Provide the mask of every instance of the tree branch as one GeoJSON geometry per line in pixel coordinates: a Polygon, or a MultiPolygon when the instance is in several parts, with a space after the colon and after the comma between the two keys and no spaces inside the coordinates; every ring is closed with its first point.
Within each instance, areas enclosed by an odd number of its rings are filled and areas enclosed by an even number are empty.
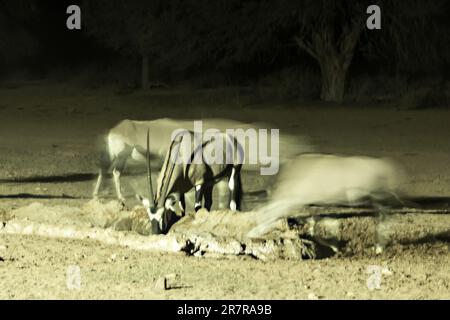
{"type": "Polygon", "coordinates": [[[298,46],[299,47],[304,50],[315,59],[318,60],[318,58],[317,54],[314,50],[311,44],[307,42],[303,39],[299,37],[295,36],[294,39],[296,43],[298,46]]]}

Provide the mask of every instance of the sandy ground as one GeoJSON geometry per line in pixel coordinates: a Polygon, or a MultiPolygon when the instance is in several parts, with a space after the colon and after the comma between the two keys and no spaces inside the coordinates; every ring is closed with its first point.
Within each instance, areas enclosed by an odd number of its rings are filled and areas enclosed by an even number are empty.
{"type": "Polygon", "coordinates": [[[77,241],[19,236],[4,236],[1,241],[12,251],[1,264],[0,271],[2,282],[1,298],[21,298],[108,299],[127,298],[148,299],[293,299],[323,298],[334,299],[403,299],[450,298],[449,257],[448,247],[442,244],[427,244],[411,246],[396,252],[395,248],[378,257],[336,258],[312,261],[279,261],[266,263],[248,258],[238,258],[230,260],[197,258],[180,255],[142,253],[118,247],[105,246],[92,241],[77,241]],[[154,283],[159,277],[173,273],[179,274],[181,288],[157,292],[154,288],[154,283]],[[367,286],[370,276],[367,269],[372,265],[387,268],[392,274],[382,275],[380,289],[370,291],[367,286]],[[81,289],[69,290],[66,283],[69,265],[79,265],[81,273],[81,289]]]}
{"type": "MultiPolygon", "coordinates": [[[[401,110],[391,106],[373,106],[369,107],[313,105],[302,103],[280,104],[254,103],[238,99],[233,95],[207,91],[192,93],[162,91],[124,95],[115,93],[112,89],[90,90],[61,86],[37,85],[33,86],[0,88],[0,218],[5,219],[12,210],[37,201],[47,205],[81,206],[90,199],[96,171],[96,137],[121,119],[151,119],[167,116],[185,118],[218,116],[251,121],[271,121],[276,128],[310,137],[318,151],[383,156],[388,156],[404,165],[408,176],[404,189],[411,197],[434,197],[428,204],[443,208],[449,208],[450,182],[450,109],[428,110],[401,110]]],[[[215,299],[266,298],[282,299],[335,298],[341,299],[450,298],[449,237],[434,239],[423,238],[420,242],[392,245],[379,257],[367,251],[350,255],[339,255],[324,260],[263,262],[247,257],[228,259],[211,259],[133,251],[122,247],[107,246],[91,240],[50,239],[33,236],[0,235],[0,298],[211,298],[215,299]],[[153,288],[159,277],[172,273],[179,274],[181,288],[159,291],[153,288]],[[66,283],[69,265],[81,267],[81,290],[69,290],[66,283]],[[383,271],[380,289],[369,290],[367,283],[371,275],[368,271],[369,266],[379,266],[383,271]]],[[[128,207],[135,205],[134,190],[142,188],[145,181],[143,175],[130,175],[123,180],[128,207]]],[[[449,222],[437,216],[424,222],[425,229],[449,222]]],[[[254,177],[244,176],[243,181],[247,191],[255,191],[254,177]]],[[[101,196],[110,199],[115,196],[108,186],[101,196]]]]}

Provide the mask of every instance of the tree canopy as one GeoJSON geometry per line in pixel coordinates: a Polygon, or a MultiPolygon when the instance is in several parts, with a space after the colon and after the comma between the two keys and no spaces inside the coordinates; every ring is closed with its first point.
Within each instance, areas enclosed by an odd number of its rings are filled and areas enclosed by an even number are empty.
{"type": "MultiPolygon", "coordinates": [[[[155,0],[149,1],[101,0],[93,1],[81,1],[84,36],[113,52],[141,58],[143,87],[156,66],[173,73],[200,68],[205,72],[230,68],[237,70],[243,66],[257,65],[263,69],[287,60],[300,64],[314,63],[320,72],[322,85],[321,98],[328,101],[342,101],[351,67],[356,56],[368,63],[379,65],[387,72],[424,72],[441,71],[450,65],[450,28],[447,15],[450,10],[450,3],[445,0],[413,0],[409,1],[379,0],[375,2],[381,9],[381,30],[370,30],[366,29],[367,8],[373,2],[366,0],[213,0],[155,0]]],[[[0,0],[0,62],[6,63],[37,52],[42,42],[35,33],[44,18],[39,1],[12,0],[0,0]]]]}

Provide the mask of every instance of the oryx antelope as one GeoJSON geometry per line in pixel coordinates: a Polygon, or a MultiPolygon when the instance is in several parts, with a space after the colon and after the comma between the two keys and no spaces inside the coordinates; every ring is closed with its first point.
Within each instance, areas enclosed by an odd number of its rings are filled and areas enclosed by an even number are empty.
{"type": "MultiPolygon", "coordinates": [[[[165,156],[170,144],[170,139],[173,132],[181,128],[189,130],[193,130],[193,121],[185,120],[176,120],[168,118],[155,119],[157,120],[145,121],[123,120],[114,127],[110,129],[106,136],[106,148],[100,152],[100,165],[98,178],[93,193],[94,198],[97,197],[102,183],[103,177],[108,169],[112,169],[115,188],[117,198],[124,203],[120,181],[120,176],[124,169],[128,158],[141,162],[145,161],[146,146],[145,144],[147,131],[150,130],[151,140],[150,153],[153,163],[156,167],[161,168],[165,156]]],[[[205,128],[216,128],[222,131],[228,128],[245,128],[250,125],[241,122],[224,119],[207,119],[203,121],[205,128]]]]}
{"type": "MultiPolygon", "coordinates": [[[[120,181],[120,177],[129,158],[141,162],[145,161],[146,146],[145,144],[147,131],[150,130],[150,137],[152,142],[150,146],[150,155],[152,159],[152,163],[156,168],[161,168],[166,154],[170,144],[170,139],[173,132],[182,128],[189,130],[193,130],[194,120],[176,120],[168,118],[162,118],[149,121],[142,121],[124,120],[118,123],[116,126],[109,130],[105,138],[105,147],[101,152],[98,178],[93,191],[93,197],[97,198],[104,176],[109,169],[112,169],[113,178],[117,197],[120,201],[124,202],[120,181]]],[[[300,137],[294,136],[280,132],[278,144],[279,146],[279,159],[281,164],[300,152],[305,152],[310,150],[308,144],[300,137]]],[[[228,129],[239,129],[243,130],[265,128],[270,127],[262,123],[252,124],[226,119],[212,118],[203,120],[203,129],[217,129],[223,133],[228,129]]],[[[251,164],[250,161],[244,161],[243,170],[252,170],[259,169],[260,164],[251,164]]],[[[246,151],[252,146],[245,145],[244,148],[247,154],[252,154],[246,151]]],[[[224,189],[224,183],[221,183],[219,190],[224,189]]]]}
{"type": "MultiPolygon", "coordinates": [[[[209,211],[212,205],[212,194],[214,185],[222,179],[228,178],[228,186],[230,191],[229,208],[234,211],[239,210],[242,196],[241,169],[244,156],[244,150],[235,137],[219,132],[209,139],[202,137],[191,131],[183,130],[174,136],[166,156],[163,167],[158,178],[157,192],[153,196],[153,191],[149,191],[149,198],[145,198],[140,195],[136,195],[142,202],[148,213],[152,226],[152,233],[165,233],[174,221],[176,209],[175,207],[177,200],[183,216],[185,211],[185,194],[195,187],[195,211],[199,210],[204,200],[204,207],[209,211]],[[219,151],[224,151],[222,161],[217,161],[219,151]],[[200,143],[196,145],[196,137],[200,143]]],[[[151,180],[148,178],[149,190],[152,190],[151,180]]],[[[150,173],[150,163],[148,162],[147,167],[150,173]]]]}
{"type": "Polygon", "coordinates": [[[284,167],[278,178],[277,185],[268,204],[257,210],[257,227],[250,231],[248,236],[253,237],[259,236],[270,231],[277,219],[292,216],[298,216],[298,210],[305,206],[312,205],[340,205],[355,206],[365,204],[375,206],[382,215],[385,201],[392,203],[393,199],[397,204],[401,204],[398,194],[401,175],[398,167],[390,160],[369,157],[347,156],[342,156],[323,154],[304,154],[297,157],[284,167]]]}

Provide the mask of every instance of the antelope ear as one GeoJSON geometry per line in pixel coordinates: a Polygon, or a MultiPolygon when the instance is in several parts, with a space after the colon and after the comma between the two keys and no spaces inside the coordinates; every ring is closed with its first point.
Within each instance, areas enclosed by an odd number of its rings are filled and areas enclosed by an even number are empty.
{"type": "Polygon", "coordinates": [[[136,198],[142,203],[144,207],[149,208],[150,208],[150,203],[149,199],[148,199],[144,197],[139,194],[136,194],[136,198]]]}

